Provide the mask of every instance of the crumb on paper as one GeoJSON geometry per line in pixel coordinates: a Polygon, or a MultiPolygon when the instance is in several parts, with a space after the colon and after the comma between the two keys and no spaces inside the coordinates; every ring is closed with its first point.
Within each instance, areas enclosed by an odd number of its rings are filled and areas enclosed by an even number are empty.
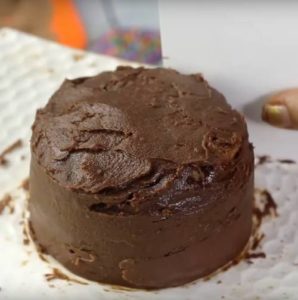
{"type": "Polygon", "coordinates": [[[266,254],[263,252],[259,252],[255,253],[249,253],[246,255],[246,259],[259,258],[266,258],[266,254]]]}
{"type": "Polygon", "coordinates": [[[251,248],[252,250],[256,250],[259,246],[262,240],[264,239],[265,235],[264,233],[257,233],[255,236],[255,238],[252,244],[251,248]]]}
{"type": "Polygon", "coordinates": [[[23,240],[23,244],[26,246],[29,245],[30,241],[28,238],[24,238],[23,240]]]}
{"type": "Polygon", "coordinates": [[[2,156],[0,156],[0,166],[7,166],[8,164],[8,160],[2,156]]]}
{"type": "Polygon", "coordinates": [[[23,189],[25,191],[29,191],[29,178],[25,178],[21,183],[19,187],[23,189]]]}
{"type": "Polygon", "coordinates": [[[55,280],[64,280],[70,282],[76,283],[84,285],[88,285],[88,283],[72,278],[65,274],[57,268],[53,268],[52,271],[52,273],[48,273],[44,275],[47,281],[49,282],[55,280]]]}
{"type": "Polygon", "coordinates": [[[278,162],[282,164],[294,164],[298,163],[294,160],[286,158],[282,159],[273,160],[270,156],[266,155],[262,155],[257,157],[256,163],[255,165],[256,167],[262,165],[266,163],[273,162],[278,162]]]}
{"type": "Polygon", "coordinates": [[[271,159],[268,155],[261,155],[263,156],[259,156],[257,157],[258,161],[257,160],[256,166],[263,165],[263,164],[268,162],[272,160],[271,159]]]}
{"type": "Polygon", "coordinates": [[[254,208],[254,215],[259,223],[261,223],[263,218],[270,216],[277,217],[278,215],[277,209],[277,205],[271,194],[268,190],[256,190],[256,194],[259,196],[259,200],[257,204],[254,208]]]}
{"type": "Polygon", "coordinates": [[[74,61],[78,62],[78,61],[82,60],[85,56],[85,54],[81,53],[77,53],[73,54],[73,57],[74,61]]]}
{"type": "Polygon", "coordinates": [[[8,208],[11,215],[14,211],[14,206],[12,205],[12,201],[13,199],[11,195],[10,194],[6,194],[0,201],[0,215],[2,214],[6,207],[7,208],[8,208]]]}
{"type": "Polygon", "coordinates": [[[279,159],[278,162],[285,164],[294,164],[297,162],[291,159],[279,159]]]}
{"type": "Polygon", "coordinates": [[[18,140],[14,142],[14,143],[9,146],[4,150],[2,152],[0,155],[1,156],[5,156],[5,155],[10,153],[19,148],[22,147],[23,143],[19,138],[18,140]]]}
{"type": "Polygon", "coordinates": [[[30,244],[30,239],[29,234],[26,229],[26,226],[23,226],[23,232],[22,230],[23,236],[23,244],[26,246],[30,244]]]}
{"type": "Polygon", "coordinates": [[[0,153],[0,165],[6,166],[8,164],[8,160],[6,159],[6,155],[7,155],[21,147],[22,147],[23,143],[19,138],[17,141],[16,141],[5,149],[0,153]]]}

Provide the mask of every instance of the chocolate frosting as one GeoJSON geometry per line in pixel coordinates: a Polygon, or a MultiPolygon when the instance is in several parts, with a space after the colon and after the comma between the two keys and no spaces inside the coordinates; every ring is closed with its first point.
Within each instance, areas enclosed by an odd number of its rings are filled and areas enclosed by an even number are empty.
{"type": "Polygon", "coordinates": [[[161,68],[153,69],[120,67],[115,71],[102,73],[94,77],[66,80],[44,108],[38,111],[33,125],[31,175],[30,181],[31,194],[30,207],[32,224],[38,239],[49,252],[73,271],[94,280],[128,286],[153,288],[177,285],[207,274],[225,263],[239,253],[248,239],[251,228],[251,208],[253,193],[253,151],[249,143],[245,121],[239,113],[231,108],[222,95],[208,85],[201,75],[183,75],[174,70],[161,68]],[[221,244],[230,243],[223,252],[209,257],[221,244]],[[82,258],[74,263],[72,250],[82,258]],[[46,222],[55,224],[48,228],[46,222]]]}
{"type": "MultiPolygon", "coordinates": [[[[242,117],[228,105],[222,95],[210,87],[200,75],[182,75],[173,70],[134,68],[120,67],[116,72],[106,72],[94,77],[65,81],[60,89],[51,99],[45,108],[38,111],[33,129],[32,148],[40,165],[44,167],[48,175],[65,188],[87,193],[110,195],[102,201],[109,207],[108,212],[128,211],[132,213],[148,211],[151,206],[168,206],[169,196],[149,201],[151,205],[145,205],[145,198],[153,196],[178,184],[182,188],[188,190],[196,189],[198,184],[208,184],[229,174],[230,170],[222,170],[222,164],[231,162],[240,150],[243,143],[247,143],[247,132],[242,117]]],[[[199,208],[203,203],[185,198],[191,210],[199,208]]],[[[183,206],[179,198],[179,210],[183,206]]]]}

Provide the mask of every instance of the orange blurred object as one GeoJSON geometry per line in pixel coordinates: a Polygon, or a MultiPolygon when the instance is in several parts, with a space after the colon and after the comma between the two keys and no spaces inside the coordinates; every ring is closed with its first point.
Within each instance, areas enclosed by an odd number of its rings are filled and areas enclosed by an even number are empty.
{"type": "Polygon", "coordinates": [[[20,0],[16,1],[8,0],[0,0],[0,28],[4,26],[13,28],[39,36],[44,38],[53,39],[68,46],[79,48],[85,48],[87,43],[87,34],[85,30],[78,11],[73,0],[20,0]]]}
{"type": "Polygon", "coordinates": [[[79,48],[85,48],[87,44],[87,36],[83,24],[81,20],[78,12],[72,0],[51,0],[52,8],[52,17],[50,27],[50,29],[54,36],[57,41],[68,46],[79,48]]]}

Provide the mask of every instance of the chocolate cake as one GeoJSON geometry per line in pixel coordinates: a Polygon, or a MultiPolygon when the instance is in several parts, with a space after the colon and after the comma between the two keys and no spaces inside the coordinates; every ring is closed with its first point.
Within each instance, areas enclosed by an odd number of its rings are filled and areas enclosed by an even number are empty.
{"type": "Polygon", "coordinates": [[[249,239],[252,223],[253,177],[253,149],[248,140],[247,128],[243,117],[228,105],[223,95],[214,89],[199,75],[182,75],[174,70],[161,68],[153,69],[120,67],[115,71],[102,73],[94,77],[66,80],[44,108],[38,111],[33,125],[29,207],[32,227],[38,242],[51,255],[76,274],[99,282],[139,288],[161,288],[180,285],[209,274],[224,265],[240,253],[249,239]]]}

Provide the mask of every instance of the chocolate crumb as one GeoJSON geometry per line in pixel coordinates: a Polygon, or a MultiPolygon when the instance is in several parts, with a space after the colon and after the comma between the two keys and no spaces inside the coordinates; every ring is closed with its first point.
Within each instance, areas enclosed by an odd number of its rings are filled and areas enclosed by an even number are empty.
{"type": "Polygon", "coordinates": [[[246,258],[250,259],[253,258],[266,258],[266,254],[264,252],[261,252],[257,253],[247,253],[246,258]]]}
{"type": "Polygon", "coordinates": [[[0,165],[2,165],[4,166],[8,164],[8,162],[6,158],[4,157],[8,154],[9,154],[15,150],[19,148],[23,145],[22,141],[19,139],[13,143],[0,153],[0,165]]]}
{"type": "Polygon", "coordinates": [[[23,240],[23,244],[26,246],[29,245],[30,241],[29,239],[24,238],[23,240]]]}
{"type": "Polygon", "coordinates": [[[73,278],[71,278],[58,269],[57,268],[53,268],[52,271],[52,273],[49,273],[45,274],[46,280],[49,282],[55,280],[65,280],[70,282],[77,283],[84,285],[88,285],[88,283],[84,282],[81,281],[73,278]]]}
{"type": "Polygon", "coordinates": [[[263,218],[270,216],[277,217],[278,215],[277,209],[277,205],[272,196],[267,190],[260,190],[262,191],[257,191],[259,194],[261,198],[261,201],[263,205],[263,208],[261,208],[256,205],[255,205],[253,210],[254,214],[254,216],[259,224],[259,226],[262,222],[263,218]]]}
{"type": "Polygon", "coordinates": [[[289,159],[282,159],[278,160],[280,163],[287,164],[295,164],[296,162],[296,161],[289,159]]]}
{"type": "Polygon", "coordinates": [[[0,215],[1,215],[6,207],[8,207],[10,210],[11,215],[14,211],[14,210],[13,206],[10,205],[13,199],[12,199],[11,195],[7,194],[0,200],[0,215]]]}
{"type": "Polygon", "coordinates": [[[27,179],[24,179],[21,183],[19,187],[26,191],[29,191],[29,178],[25,178],[27,179]]]}
{"type": "Polygon", "coordinates": [[[265,155],[261,156],[259,156],[258,159],[258,163],[257,161],[256,166],[263,165],[265,163],[269,162],[271,159],[269,156],[265,155]]]}
{"type": "Polygon", "coordinates": [[[1,156],[0,157],[0,166],[7,166],[8,164],[8,160],[1,156]]]}
{"type": "Polygon", "coordinates": [[[27,231],[25,226],[23,226],[23,230],[22,232],[24,237],[23,238],[23,244],[26,245],[24,246],[29,245],[30,241],[29,235],[27,231]]]}
{"type": "Polygon", "coordinates": [[[26,159],[26,156],[25,155],[21,155],[20,159],[22,160],[22,161],[26,159]]]}
{"type": "Polygon", "coordinates": [[[263,196],[264,196],[266,200],[264,208],[263,215],[266,216],[272,215],[272,216],[276,217],[278,216],[277,209],[277,205],[275,201],[269,191],[265,190],[264,190],[261,192],[263,196]]]}
{"type": "Polygon", "coordinates": [[[221,284],[222,282],[223,281],[219,280],[218,279],[217,284],[221,284]]]}
{"type": "Polygon", "coordinates": [[[85,56],[86,55],[79,53],[77,53],[73,55],[73,57],[74,61],[78,62],[78,61],[82,60],[85,56]]]}
{"type": "Polygon", "coordinates": [[[265,235],[266,234],[262,233],[258,235],[257,234],[252,244],[251,248],[252,250],[256,250],[257,246],[258,247],[265,236],[265,235]]]}
{"type": "MultiPolygon", "coordinates": [[[[132,292],[137,291],[136,289],[129,287],[122,286],[116,285],[110,285],[108,286],[112,289],[110,291],[122,293],[125,292],[132,292]]],[[[154,291],[152,290],[149,292],[154,293],[154,291]]]]}
{"type": "Polygon", "coordinates": [[[44,255],[42,253],[38,252],[38,255],[41,260],[47,263],[48,263],[48,261],[44,255]]]}
{"type": "MultiPolygon", "coordinates": [[[[269,162],[275,161],[269,156],[265,155],[261,156],[258,156],[257,159],[258,159],[256,163],[256,166],[259,166],[269,162]]],[[[291,159],[276,159],[278,160],[274,160],[276,161],[283,164],[296,164],[297,162],[291,159]]]]}
{"type": "Polygon", "coordinates": [[[68,280],[69,277],[63,273],[58,269],[57,268],[53,268],[52,272],[54,273],[49,273],[45,274],[46,280],[49,281],[56,280],[54,279],[68,280]]]}

